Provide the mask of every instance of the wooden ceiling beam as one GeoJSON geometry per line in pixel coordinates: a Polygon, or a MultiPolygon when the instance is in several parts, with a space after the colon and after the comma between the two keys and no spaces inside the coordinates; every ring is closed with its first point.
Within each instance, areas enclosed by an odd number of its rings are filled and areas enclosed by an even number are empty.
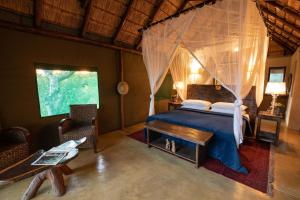
{"type": "Polygon", "coordinates": [[[43,1],[41,0],[34,0],[34,26],[36,27],[40,27],[42,22],[42,11],[43,1]]]}
{"type": "Polygon", "coordinates": [[[114,33],[112,37],[112,41],[113,43],[115,42],[117,38],[125,23],[127,17],[132,6],[134,1],[133,0],[129,0],[128,5],[127,3],[127,7],[122,17],[121,18],[120,22],[114,33]]]}
{"type": "Polygon", "coordinates": [[[85,14],[84,19],[81,31],[81,36],[84,37],[85,37],[85,36],[87,32],[91,16],[91,12],[94,1],[95,0],[87,0],[84,2],[85,14]]]}
{"type": "Polygon", "coordinates": [[[285,38],[279,34],[273,31],[269,31],[269,34],[272,36],[274,36],[281,41],[282,41],[282,44],[286,46],[288,48],[295,50],[297,48],[297,44],[294,43],[285,38]]]}
{"type": "Polygon", "coordinates": [[[206,5],[211,5],[216,3],[216,1],[223,1],[221,0],[203,0],[202,2],[193,6],[183,10],[179,12],[177,12],[165,18],[149,24],[138,30],[139,32],[143,32],[141,31],[146,30],[151,27],[160,23],[164,23],[163,22],[179,16],[184,13],[190,12],[192,10],[199,8],[201,8],[206,5]]]}
{"type": "Polygon", "coordinates": [[[274,13],[269,11],[267,8],[263,7],[261,7],[262,12],[273,17],[277,20],[284,24],[284,25],[288,26],[292,29],[294,29],[299,32],[300,32],[300,27],[295,24],[293,24],[280,17],[274,13]]]}
{"type": "Polygon", "coordinates": [[[287,47],[280,39],[273,35],[270,35],[272,40],[278,44],[280,46],[286,51],[287,51],[291,54],[293,54],[295,51],[296,50],[290,47],[287,47]]]}
{"type": "Polygon", "coordinates": [[[297,11],[291,7],[287,5],[282,5],[284,4],[279,3],[279,1],[267,1],[263,0],[265,3],[270,5],[278,9],[283,10],[286,12],[287,12],[291,15],[295,16],[296,17],[297,15],[297,18],[300,13],[300,11],[297,11]]]}
{"type": "Polygon", "coordinates": [[[183,10],[189,1],[190,0],[184,0],[180,6],[178,7],[177,12],[179,12],[183,10]]]}
{"type": "Polygon", "coordinates": [[[117,50],[121,50],[132,53],[136,54],[141,55],[141,52],[134,49],[127,48],[102,42],[94,40],[84,38],[76,36],[70,35],[64,33],[47,30],[40,29],[31,27],[9,22],[1,20],[0,21],[0,27],[6,28],[7,29],[30,33],[55,38],[67,40],[86,44],[103,47],[117,50]]]}
{"type": "Polygon", "coordinates": [[[266,22],[270,27],[271,25],[274,29],[276,28],[278,29],[283,33],[287,35],[288,35],[289,38],[292,38],[300,44],[300,40],[299,38],[295,36],[290,33],[286,32],[285,30],[274,23],[268,20],[266,20],[266,22]]]}
{"type": "MultiPolygon", "coordinates": [[[[156,14],[157,14],[161,7],[164,1],[162,0],[157,0],[157,2],[156,6],[154,6],[148,19],[145,23],[143,27],[147,26],[152,23],[156,14]]],[[[135,44],[135,48],[137,49],[140,45],[142,38],[142,32],[140,32],[140,35],[139,35],[135,44]]]]}
{"type": "Polygon", "coordinates": [[[79,0],[80,4],[81,7],[85,9],[88,5],[90,1],[91,0],[79,0]]]}

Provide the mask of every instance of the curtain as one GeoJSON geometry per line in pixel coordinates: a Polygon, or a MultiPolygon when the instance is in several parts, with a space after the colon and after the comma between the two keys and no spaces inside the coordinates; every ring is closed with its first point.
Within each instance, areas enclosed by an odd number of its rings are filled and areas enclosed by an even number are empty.
{"type": "Polygon", "coordinates": [[[243,141],[242,128],[242,118],[240,106],[242,105],[242,100],[249,92],[252,87],[256,82],[256,78],[260,71],[266,56],[263,52],[267,52],[266,29],[254,2],[247,0],[225,0],[218,2],[211,6],[206,6],[200,9],[195,10],[196,13],[190,26],[183,36],[181,41],[190,52],[202,65],[209,73],[213,77],[221,83],[226,88],[233,93],[236,98],[234,116],[234,134],[237,146],[243,141]]]}
{"type": "Polygon", "coordinates": [[[258,63],[258,68],[256,76],[256,84],[255,82],[256,90],[256,101],[257,107],[259,107],[262,101],[264,96],[265,78],[265,71],[267,59],[268,48],[267,48],[269,45],[269,39],[266,35],[264,38],[264,45],[262,45],[266,48],[262,48],[261,51],[262,53],[260,59],[258,63]]]}
{"type": "Polygon", "coordinates": [[[185,100],[187,95],[188,74],[188,72],[190,64],[190,56],[189,52],[185,49],[181,47],[179,47],[176,52],[176,54],[170,66],[170,70],[173,80],[174,84],[178,94],[182,100],[185,100]]]}
{"type": "Polygon", "coordinates": [[[190,84],[211,84],[213,83],[213,79],[207,72],[199,63],[189,52],[188,50],[181,46],[177,48],[177,50],[175,55],[170,65],[170,70],[174,83],[175,89],[176,89],[179,96],[180,96],[181,100],[185,100],[187,96],[187,85],[190,84]]]}
{"type": "Polygon", "coordinates": [[[154,96],[160,87],[168,71],[171,62],[175,54],[176,50],[179,45],[181,36],[189,25],[189,22],[191,22],[187,15],[181,17],[185,20],[185,24],[180,24],[180,22],[174,19],[158,25],[147,30],[143,32],[142,48],[143,58],[146,68],[150,84],[150,89],[151,93],[150,98],[150,102],[149,115],[155,114],[154,103],[154,96]]]}
{"type": "MultiPolygon", "coordinates": [[[[263,70],[265,64],[268,41],[266,29],[255,3],[250,0],[225,0],[218,1],[213,5],[206,6],[195,9],[174,19],[166,21],[149,29],[144,33],[143,52],[144,59],[148,73],[150,81],[152,95],[155,94],[155,89],[159,86],[158,81],[163,76],[159,75],[165,73],[173,59],[171,53],[174,53],[180,42],[189,52],[209,74],[219,82],[236,97],[234,116],[234,135],[237,146],[243,141],[242,128],[242,118],[240,106],[242,105],[242,100],[249,92],[251,88],[255,84],[259,86],[258,93],[262,95],[263,70]],[[159,31],[157,29],[161,32],[168,30],[168,34],[164,34],[164,39],[153,39],[153,41],[147,41],[148,34],[159,31]],[[146,55],[154,52],[158,54],[150,58],[152,59],[161,56],[165,57],[164,62],[160,62],[156,64],[149,60],[150,55],[146,55]],[[166,50],[162,52],[156,52],[155,48],[166,50]],[[157,71],[158,69],[163,72],[157,74],[151,71],[157,71]],[[154,42],[154,45],[149,43],[158,40],[160,42],[154,42]],[[166,39],[170,35],[170,39],[166,39]]],[[[173,77],[177,80],[184,80],[183,75],[176,74],[183,69],[177,64],[185,61],[175,60],[174,67],[171,72],[173,77]]],[[[259,104],[261,97],[257,95],[259,104]]],[[[180,60],[182,55],[175,58],[180,60]]],[[[182,92],[183,99],[185,94],[182,92]]]]}

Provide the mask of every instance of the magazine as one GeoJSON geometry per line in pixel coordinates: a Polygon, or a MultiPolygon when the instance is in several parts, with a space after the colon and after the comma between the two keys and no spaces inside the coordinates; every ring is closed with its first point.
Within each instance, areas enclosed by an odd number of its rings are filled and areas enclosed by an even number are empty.
{"type": "Polygon", "coordinates": [[[44,152],[37,160],[32,163],[32,165],[56,165],[68,154],[66,153],[58,153],[48,152],[44,152]]]}
{"type": "Polygon", "coordinates": [[[34,161],[31,165],[56,165],[63,159],[69,154],[67,153],[74,152],[74,150],[77,150],[78,151],[76,147],[78,147],[78,146],[86,141],[86,137],[85,137],[78,140],[71,140],[64,143],[56,147],[51,148],[51,149],[46,152],[43,153],[38,159],[34,161]]]}

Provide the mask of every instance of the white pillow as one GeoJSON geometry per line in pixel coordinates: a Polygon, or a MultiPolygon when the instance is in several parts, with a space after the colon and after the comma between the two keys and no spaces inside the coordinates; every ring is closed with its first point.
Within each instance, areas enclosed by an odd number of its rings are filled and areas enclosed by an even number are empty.
{"type": "MultiPolygon", "coordinates": [[[[230,110],[234,111],[234,103],[222,102],[219,102],[215,103],[211,105],[212,109],[219,109],[226,110],[230,110]]],[[[241,105],[242,112],[243,110],[244,112],[247,108],[247,106],[243,105],[241,105]]]]}
{"type": "MultiPolygon", "coordinates": [[[[216,108],[212,108],[211,110],[212,112],[225,113],[230,114],[234,114],[234,109],[226,109],[216,108]]],[[[244,109],[242,112],[242,115],[246,114],[246,112],[244,109]]]]}
{"type": "Polygon", "coordinates": [[[191,99],[186,99],[188,100],[184,100],[182,103],[182,105],[193,105],[205,107],[209,107],[211,106],[211,102],[203,100],[191,99]]]}
{"type": "Polygon", "coordinates": [[[205,106],[193,105],[184,105],[180,108],[186,108],[191,109],[208,111],[210,108],[209,106],[205,106]]]}

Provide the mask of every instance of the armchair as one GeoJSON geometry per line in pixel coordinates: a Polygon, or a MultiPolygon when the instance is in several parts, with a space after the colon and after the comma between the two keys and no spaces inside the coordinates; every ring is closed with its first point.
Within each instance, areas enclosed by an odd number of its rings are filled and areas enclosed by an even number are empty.
{"type": "Polygon", "coordinates": [[[59,126],[59,137],[61,143],[65,142],[69,140],[76,140],[86,136],[87,140],[78,148],[93,148],[95,153],[97,152],[97,143],[98,129],[97,108],[97,104],[86,104],[84,105],[70,105],[70,112],[69,117],[61,120],[59,126]]]}
{"type": "Polygon", "coordinates": [[[0,170],[9,166],[29,156],[29,144],[28,140],[29,136],[29,132],[27,129],[20,127],[16,127],[6,128],[2,129],[0,126],[0,170]]]}

